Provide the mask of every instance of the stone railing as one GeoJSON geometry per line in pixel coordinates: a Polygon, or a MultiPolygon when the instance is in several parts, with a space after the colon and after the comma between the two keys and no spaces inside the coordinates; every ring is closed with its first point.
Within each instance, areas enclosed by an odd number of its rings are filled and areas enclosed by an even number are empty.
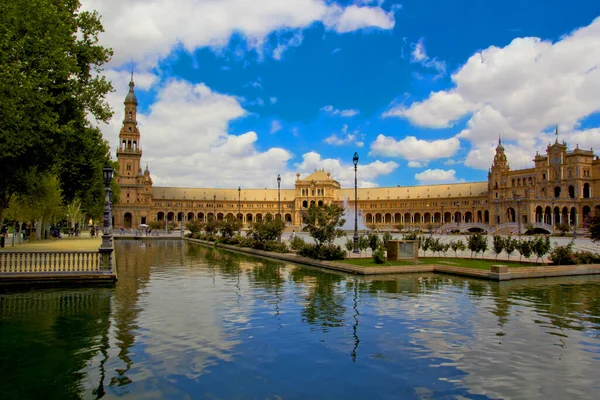
{"type": "Polygon", "coordinates": [[[0,252],[0,274],[23,274],[36,273],[40,274],[69,273],[77,273],[112,274],[113,272],[106,262],[103,262],[103,254],[98,251],[71,251],[67,252],[53,251],[32,251],[30,252],[0,252]]]}

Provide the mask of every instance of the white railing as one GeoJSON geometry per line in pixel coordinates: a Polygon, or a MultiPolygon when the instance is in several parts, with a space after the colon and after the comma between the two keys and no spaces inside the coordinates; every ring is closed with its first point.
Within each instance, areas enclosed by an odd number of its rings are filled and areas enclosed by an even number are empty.
{"type": "Polygon", "coordinates": [[[112,273],[107,264],[102,262],[102,254],[98,251],[72,251],[68,252],[33,251],[29,252],[0,252],[0,274],[4,274],[53,273],[112,273]]]}

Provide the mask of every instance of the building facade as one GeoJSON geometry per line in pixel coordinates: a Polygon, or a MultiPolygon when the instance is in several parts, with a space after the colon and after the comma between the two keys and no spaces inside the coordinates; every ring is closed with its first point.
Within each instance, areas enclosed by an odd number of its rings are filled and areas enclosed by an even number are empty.
{"type": "MultiPolygon", "coordinates": [[[[359,215],[363,225],[385,229],[402,227],[410,229],[480,230],[510,233],[532,224],[540,230],[550,232],[556,224],[563,223],[582,228],[585,216],[600,208],[600,159],[592,151],[576,148],[570,152],[565,143],[559,143],[557,130],[557,140],[548,146],[544,155],[535,154],[533,169],[511,170],[500,139],[486,182],[368,188],[359,188],[357,192],[359,215]]],[[[117,180],[120,186],[120,200],[113,210],[114,227],[129,229],[155,221],[179,224],[192,220],[224,219],[231,215],[241,220],[245,226],[270,215],[283,219],[290,226],[301,226],[303,214],[310,205],[337,204],[354,211],[354,188],[344,188],[327,172],[319,170],[302,179],[297,172],[294,189],[204,188],[154,187],[148,166],[142,171],[141,137],[137,121],[137,102],[132,78],[124,103],[125,116],[119,136],[120,144],[116,154],[119,166],[117,180]]]]}

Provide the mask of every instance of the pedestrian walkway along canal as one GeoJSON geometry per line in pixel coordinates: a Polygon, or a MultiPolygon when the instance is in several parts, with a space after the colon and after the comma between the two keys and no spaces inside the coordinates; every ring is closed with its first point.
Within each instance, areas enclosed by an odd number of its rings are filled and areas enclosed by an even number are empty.
{"type": "Polygon", "coordinates": [[[179,241],[131,241],[115,242],[119,280],[115,288],[45,289],[0,293],[0,392],[5,399],[129,398],[194,399],[427,399],[443,398],[595,399],[600,389],[600,276],[503,282],[493,282],[430,274],[403,275],[363,278],[257,258],[179,241]]]}

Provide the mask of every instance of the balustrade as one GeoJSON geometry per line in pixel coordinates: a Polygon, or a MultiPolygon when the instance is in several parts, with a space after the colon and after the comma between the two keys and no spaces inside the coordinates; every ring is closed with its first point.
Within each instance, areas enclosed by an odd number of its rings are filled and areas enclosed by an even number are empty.
{"type": "Polygon", "coordinates": [[[32,273],[112,273],[109,267],[103,266],[101,253],[97,251],[61,252],[37,251],[30,252],[0,252],[0,274],[7,273],[25,274],[32,273]]]}

